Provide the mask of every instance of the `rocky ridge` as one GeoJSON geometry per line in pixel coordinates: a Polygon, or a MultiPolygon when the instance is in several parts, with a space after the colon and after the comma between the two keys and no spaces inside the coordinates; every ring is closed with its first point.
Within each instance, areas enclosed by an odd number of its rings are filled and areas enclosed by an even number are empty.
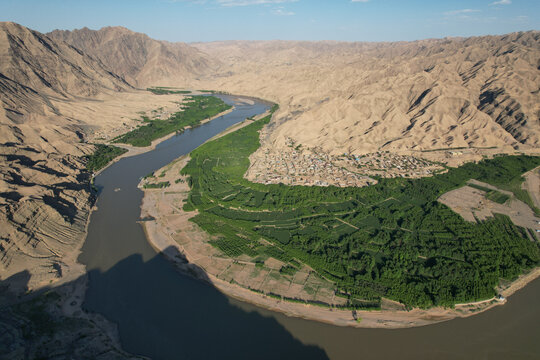
{"type": "Polygon", "coordinates": [[[104,65],[65,43],[55,41],[44,35],[13,23],[0,23],[0,99],[3,111],[0,115],[0,225],[0,274],[5,278],[27,269],[32,275],[28,285],[32,288],[50,283],[66,275],[75,264],[75,260],[66,256],[81,245],[92,200],[89,185],[89,174],[84,171],[84,164],[80,156],[92,151],[92,146],[82,143],[85,136],[83,122],[67,120],[52,103],[57,100],[72,101],[80,97],[91,97],[106,92],[125,91],[131,87],[122,78],[111,73],[104,65]]]}
{"type": "MultiPolygon", "coordinates": [[[[214,78],[200,86],[257,96],[278,102],[282,106],[262,138],[264,142],[256,157],[263,158],[263,153],[290,151],[286,146],[289,139],[305,148],[316,148],[331,154],[367,154],[384,151],[414,154],[427,150],[450,148],[496,148],[496,152],[538,151],[540,137],[540,73],[539,69],[540,47],[540,31],[530,31],[499,36],[435,39],[410,42],[380,43],[300,42],[276,41],[263,42],[237,41],[193,44],[199,49],[222,60],[224,64],[214,78]]],[[[472,159],[464,156],[453,164],[472,159]]]]}
{"type": "Polygon", "coordinates": [[[141,87],[146,87],[155,85],[180,86],[188,79],[192,79],[212,72],[219,63],[218,59],[210,57],[199,50],[184,43],[172,43],[164,41],[154,40],[145,34],[134,32],[122,27],[105,27],[99,30],[93,30],[86,28],[71,31],[61,30],[56,30],[48,34],[51,38],[66,42],[107,64],[114,73],[122,76],[133,85],[141,87]]]}

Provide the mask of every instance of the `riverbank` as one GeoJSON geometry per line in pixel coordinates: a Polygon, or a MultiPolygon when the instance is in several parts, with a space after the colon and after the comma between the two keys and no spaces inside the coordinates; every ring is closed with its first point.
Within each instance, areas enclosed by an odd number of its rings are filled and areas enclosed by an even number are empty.
{"type": "MultiPolygon", "coordinates": [[[[83,309],[82,305],[85,299],[89,284],[86,265],[80,260],[89,230],[90,221],[94,211],[98,209],[93,202],[94,196],[85,190],[86,196],[74,197],[77,213],[71,223],[65,220],[61,222],[65,227],[45,227],[39,230],[47,236],[54,236],[58,238],[65,249],[61,258],[53,266],[58,275],[53,281],[46,278],[29,287],[24,276],[14,277],[10,290],[19,288],[23,291],[30,290],[19,296],[6,292],[0,294],[3,310],[8,311],[8,306],[18,309],[22,308],[26,309],[31,313],[38,309],[51,325],[57,323],[62,324],[67,323],[67,328],[77,322],[78,326],[65,332],[63,327],[57,327],[58,332],[50,342],[47,334],[40,334],[41,318],[35,320],[30,317],[25,327],[37,326],[37,330],[33,335],[32,341],[52,349],[56,346],[60,348],[69,347],[63,343],[74,342],[78,338],[79,344],[84,344],[89,351],[96,349],[96,353],[106,353],[117,354],[118,358],[131,357],[122,351],[120,343],[117,325],[99,314],[83,309]],[[45,310],[40,310],[42,305],[45,310]]],[[[158,144],[174,136],[174,132],[152,142],[150,146],[143,148],[127,146],[127,152],[115,158],[104,167],[95,173],[94,177],[123,158],[141,154],[155,149],[158,144]]],[[[201,121],[201,125],[224,115],[234,110],[232,108],[201,121]]],[[[116,137],[107,129],[103,129],[100,134],[109,138],[116,137]]],[[[5,325],[3,317],[0,321],[0,327],[5,325]]],[[[19,316],[17,321],[23,321],[24,316],[19,316]]],[[[185,129],[192,128],[186,125],[185,129]]],[[[0,349],[3,344],[0,340],[0,349]]],[[[53,252],[59,249],[53,248],[53,252]]],[[[19,332],[15,332],[19,337],[19,332]]]]}
{"type": "MultiPolygon", "coordinates": [[[[354,317],[352,311],[290,302],[263,295],[217,277],[212,270],[219,270],[218,266],[212,267],[212,263],[221,262],[208,243],[209,236],[188,220],[195,215],[186,213],[166,199],[165,193],[187,193],[179,189],[169,188],[165,190],[144,189],[144,196],[141,208],[141,218],[154,218],[155,220],[141,222],[147,238],[152,247],[174,263],[183,271],[209,283],[230,297],[291,316],[341,326],[348,326],[368,328],[404,328],[428,325],[460,317],[465,317],[480,313],[496,306],[502,305],[505,301],[500,301],[495,298],[477,302],[457,305],[455,309],[433,308],[427,310],[415,309],[410,311],[389,310],[400,306],[390,301],[382,301],[387,310],[373,311],[357,311],[354,317]]],[[[531,281],[540,276],[540,267],[514,281],[507,289],[502,291],[502,295],[508,297],[531,281]]],[[[188,158],[184,156],[177,164],[187,163],[188,158]]],[[[177,204],[181,203],[177,196],[177,204]]]]}
{"type": "MultiPolygon", "coordinates": [[[[175,132],[169,134],[156,140],[152,141],[150,146],[142,147],[138,147],[126,144],[118,143],[104,142],[105,145],[109,145],[119,147],[127,150],[127,152],[123,154],[116,157],[112,160],[105,166],[98,171],[94,173],[94,177],[98,175],[110,166],[116,162],[124,158],[139,155],[155,149],[157,145],[177,135],[175,132]]],[[[234,111],[235,107],[233,105],[231,108],[213,116],[209,118],[205,119],[200,122],[200,125],[207,123],[215,119],[226,115],[234,111]]],[[[183,130],[191,129],[191,126],[186,126],[183,130]]]]}
{"type": "MultiPolygon", "coordinates": [[[[189,156],[183,156],[155,172],[164,175],[159,178],[159,182],[168,181],[171,185],[164,189],[143,189],[144,195],[141,207],[141,218],[154,220],[142,222],[148,241],[154,249],[178,265],[180,269],[209,283],[230,297],[291,316],[317,321],[334,325],[370,328],[406,328],[432,324],[460,317],[467,317],[506,303],[504,299],[494,298],[476,302],[456,305],[454,309],[432,308],[427,310],[417,309],[405,311],[402,305],[389,300],[383,300],[382,309],[375,311],[356,311],[354,315],[352,311],[282,300],[256,292],[237,284],[255,271],[255,264],[239,259],[227,258],[210,244],[211,237],[189,220],[197,212],[186,212],[182,210],[183,203],[187,198],[189,191],[187,179],[177,176],[189,160],[189,156]],[[234,268],[236,277],[229,274],[234,268]]],[[[508,297],[540,275],[540,268],[537,268],[513,282],[500,292],[504,297],[508,297]]],[[[221,136],[243,126],[237,125],[220,134],[221,136]]],[[[267,281],[270,276],[266,276],[262,281],[267,281]]]]}

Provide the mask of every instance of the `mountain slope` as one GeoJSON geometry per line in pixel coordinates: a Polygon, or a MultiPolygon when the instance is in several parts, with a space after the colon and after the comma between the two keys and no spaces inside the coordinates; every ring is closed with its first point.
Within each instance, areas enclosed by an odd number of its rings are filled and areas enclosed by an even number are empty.
{"type": "Polygon", "coordinates": [[[23,141],[25,136],[35,135],[35,128],[25,119],[48,115],[59,115],[57,110],[51,103],[50,99],[67,99],[83,96],[87,97],[110,91],[122,91],[131,88],[123,79],[112,73],[100,62],[85,55],[78,50],[62,42],[57,42],[42,34],[14,23],[4,22],[0,24],[0,98],[3,106],[0,121],[2,127],[8,126],[11,131],[1,131],[0,142],[13,141],[12,135],[18,133],[22,136],[18,142],[32,142],[39,144],[39,139],[23,141]]]}
{"type": "MultiPolygon", "coordinates": [[[[120,77],[113,74],[99,61],[89,57],[66,43],[56,41],[40,33],[13,23],[0,23],[0,273],[1,280],[26,270],[30,271],[29,287],[40,286],[67,276],[73,267],[77,267],[74,252],[82,243],[91,203],[90,190],[88,184],[90,175],[84,171],[84,163],[80,156],[91,151],[92,147],[81,142],[84,137],[84,122],[63,116],[55,103],[78,102],[80,98],[122,92],[132,88],[120,77]]],[[[9,291],[20,292],[26,284],[11,283],[9,291]]]]}
{"type": "Polygon", "coordinates": [[[155,40],[142,33],[137,33],[121,27],[106,27],[96,31],[86,28],[71,31],[63,30],[56,30],[48,34],[51,38],[64,41],[98,59],[111,68],[113,72],[122,76],[132,84],[142,87],[157,85],[181,86],[184,81],[206,74],[216,67],[219,62],[195,48],[183,43],[173,43],[155,40]]]}
{"type": "MultiPolygon", "coordinates": [[[[199,49],[222,60],[224,64],[214,78],[199,86],[268,98],[280,103],[281,108],[266,134],[264,145],[258,153],[262,159],[265,150],[287,151],[288,137],[305,148],[321,147],[324,151],[339,154],[344,152],[362,154],[379,151],[406,152],[458,147],[473,148],[496,147],[498,152],[507,152],[538,149],[540,145],[540,102],[539,85],[540,31],[496,36],[441,39],[391,43],[292,42],[284,41],[236,41],[194,44],[199,49]]],[[[464,161],[465,157],[452,160],[464,161]]]]}

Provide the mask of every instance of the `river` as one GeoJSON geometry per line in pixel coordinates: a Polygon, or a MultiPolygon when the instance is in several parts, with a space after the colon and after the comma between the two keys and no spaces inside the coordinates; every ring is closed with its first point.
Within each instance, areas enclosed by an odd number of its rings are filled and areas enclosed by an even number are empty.
{"type": "MultiPolygon", "coordinates": [[[[430,326],[398,330],[345,328],[289,317],[228,298],[209,285],[178,272],[175,266],[158,254],[148,243],[139,221],[143,193],[137,187],[141,177],[162,167],[178,157],[191,151],[208,139],[250,116],[262,113],[269,107],[257,101],[254,105],[238,104],[233,112],[162,142],[153,151],[122,159],[105,170],[95,178],[95,184],[100,190],[96,210],[92,214],[87,236],[79,261],[86,265],[89,277],[88,291],[83,305],[86,310],[100,313],[118,325],[122,346],[128,352],[157,359],[386,359],[538,359],[540,355],[540,342],[538,338],[540,311],[538,304],[540,292],[540,278],[510,297],[507,304],[469,318],[453,320],[430,326]]],[[[235,96],[219,96],[228,103],[234,104],[235,96]]]]}

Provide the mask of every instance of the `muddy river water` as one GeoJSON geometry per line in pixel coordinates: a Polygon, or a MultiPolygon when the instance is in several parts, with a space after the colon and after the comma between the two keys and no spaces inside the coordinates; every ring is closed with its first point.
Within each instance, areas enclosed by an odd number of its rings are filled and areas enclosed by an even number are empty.
{"type": "MultiPolygon", "coordinates": [[[[234,111],[217,119],[162,142],[153,151],[120,160],[96,177],[95,182],[100,189],[96,210],[92,214],[87,238],[79,260],[86,265],[89,276],[89,286],[84,304],[85,309],[102,314],[118,325],[122,346],[128,352],[156,359],[433,359],[540,359],[540,278],[533,282],[510,298],[507,304],[475,316],[423,327],[397,330],[345,328],[289,317],[228,298],[211,286],[181,273],[150,246],[138,221],[143,193],[137,188],[140,178],[189,152],[213,136],[247,117],[265,112],[267,104],[256,102],[252,104],[237,103],[234,111]]],[[[232,104],[236,98],[229,96],[221,96],[225,101],[232,104]]]]}

